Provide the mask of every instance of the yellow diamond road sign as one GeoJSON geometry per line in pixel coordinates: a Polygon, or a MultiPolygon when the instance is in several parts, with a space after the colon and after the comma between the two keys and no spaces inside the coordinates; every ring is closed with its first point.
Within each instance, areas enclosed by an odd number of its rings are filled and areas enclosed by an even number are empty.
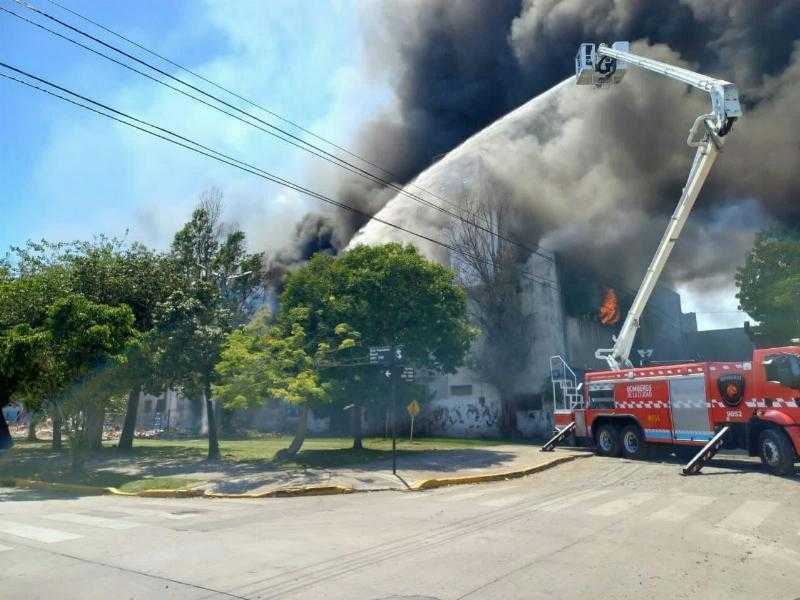
{"type": "Polygon", "coordinates": [[[415,400],[407,405],[406,409],[410,416],[417,416],[420,412],[421,408],[418,402],[415,400]]]}

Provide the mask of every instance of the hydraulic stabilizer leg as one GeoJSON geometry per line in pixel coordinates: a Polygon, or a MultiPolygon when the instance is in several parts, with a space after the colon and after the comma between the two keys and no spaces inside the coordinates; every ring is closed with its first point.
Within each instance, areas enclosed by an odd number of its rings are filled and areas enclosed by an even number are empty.
{"type": "Polygon", "coordinates": [[[682,470],[682,475],[693,475],[699,473],[703,467],[721,448],[724,442],[724,438],[731,427],[725,426],[705,445],[702,449],[682,470]]]}
{"type": "Polygon", "coordinates": [[[545,452],[550,452],[554,450],[554,447],[562,441],[568,435],[575,429],[576,423],[573,421],[561,430],[558,430],[556,434],[549,440],[543,445],[540,451],[545,452]]]}

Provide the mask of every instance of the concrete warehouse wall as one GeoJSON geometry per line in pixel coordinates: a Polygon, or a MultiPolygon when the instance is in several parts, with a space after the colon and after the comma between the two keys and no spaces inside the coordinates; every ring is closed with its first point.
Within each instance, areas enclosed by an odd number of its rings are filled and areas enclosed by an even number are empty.
{"type": "Polygon", "coordinates": [[[516,415],[517,423],[517,428],[523,437],[536,439],[550,437],[554,429],[554,423],[552,410],[529,410],[527,411],[517,411],[516,415]]]}
{"type": "Polygon", "coordinates": [[[497,437],[500,432],[499,426],[500,422],[501,410],[499,399],[481,396],[458,398],[453,397],[437,399],[428,404],[423,413],[425,432],[430,435],[437,435],[463,437],[497,437]]]}

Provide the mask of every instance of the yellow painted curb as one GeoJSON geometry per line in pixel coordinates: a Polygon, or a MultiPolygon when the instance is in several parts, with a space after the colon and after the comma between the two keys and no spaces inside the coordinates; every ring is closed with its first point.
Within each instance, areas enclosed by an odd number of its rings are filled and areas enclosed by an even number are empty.
{"type": "Polygon", "coordinates": [[[13,478],[6,480],[0,480],[0,484],[7,484],[13,487],[19,487],[29,489],[47,489],[55,491],[78,493],[86,495],[102,495],[110,493],[109,488],[76,484],[69,484],[23,479],[13,478]]]}
{"type": "Polygon", "coordinates": [[[472,484],[518,478],[549,469],[558,465],[580,458],[590,456],[587,454],[578,454],[559,457],[543,464],[512,471],[494,473],[469,476],[446,478],[436,478],[420,480],[416,482],[411,486],[414,491],[418,491],[454,485],[472,484]]]}
{"type": "Polygon", "coordinates": [[[307,486],[277,489],[258,493],[222,493],[199,489],[188,489],[164,490],[154,489],[137,492],[126,492],[114,487],[103,487],[74,484],[67,484],[15,478],[0,479],[0,485],[33,489],[45,489],[89,495],[108,495],[132,497],[157,498],[195,498],[199,497],[214,498],[231,498],[254,499],[276,497],[293,497],[323,495],[346,494],[355,491],[350,487],[337,485],[315,486],[307,486]]]}
{"type": "Polygon", "coordinates": [[[240,493],[242,494],[205,491],[204,496],[210,498],[238,498],[253,499],[277,497],[293,497],[308,496],[327,495],[346,494],[354,492],[353,488],[347,486],[333,485],[328,486],[307,486],[291,488],[284,488],[257,493],[240,493]]]}

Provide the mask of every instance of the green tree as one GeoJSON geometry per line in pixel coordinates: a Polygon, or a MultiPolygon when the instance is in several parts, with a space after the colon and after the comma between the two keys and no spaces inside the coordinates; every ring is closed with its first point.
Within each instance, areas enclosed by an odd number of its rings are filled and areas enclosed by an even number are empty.
{"type": "Polygon", "coordinates": [[[208,460],[216,460],[220,458],[217,417],[212,400],[212,386],[216,378],[215,366],[219,361],[226,335],[230,329],[231,315],[222,305],[216,289],[203,281],[197,283],[190,293],[180,290],[173,293],[164,305],[160,307],[156,320],[155,333],[158,337],[156,362],[158,366],[161,379],[178,389],[188,398],[202,398],[205,405],[208,425],[208,460]]]}
{"type": "MultiPolygon", "coordinates": [[[[16,396],[22,394],[35,384],[40,373],[38,361],[42,350],[46,344],[45,336],[41,332],[23,324],[0,332],[0,409],[5,406],[16,396]]],[[[13,444],[6,421],[0,410],[0,451],[10,448],[13,444]]]]}
{"type": "MultiPolygon", "coordinates": [[[[138,243],[128,244],[122,240],[99,237],[91,242],[77,242],[72,244],[66,259],[68,265],[72,290],[95,302],[112,306],[126,305],[133,311],[135,328],[143,335],[152,329],[155,310],[159,304],[164,302],[180,283],[175,262],[170,255],[153,251],[138,243]]],[[[129,451],[132,446],[141,389],[153,392],[161,391],[163,386],[157,379],[151,354],[152,344],[147,343],[153,336],[145,336],[139,338],[139,343],[131,344],[124,369],[118,369],[115,381],[117,385],[108,392],[127,394],[124,423],[118,446],[123,451],[129,451]]],[[[105,402],[96,406],[99,412],[94,418],[91,445],[96,448],[100,445],[105,402]]]]}
{"type": "MultiPolygon", "coordinates": [[[[96,303],[111,306],[128,306],[133,311],[136,329],[143,334],[152,328],[154,309],[170,295],[180,281],[175,263],[171,255],[152,251],[140,244],[99,236],[89,241],[78,241],[66,243],[30,242],[13,250],[18,277],[15,282],[18,289],[14,321],[40,326],[48,306],[69,293],[76,293],[96,303]]],[[[143,387],[151,391],[160,390],[160,384],[154,377],[151,360],[143,353],[151,346],[141,343],[132,345],[125,369],[118,369],[114,380],[117,385],[107,393],[127,393],[128,399],[124,425],[119,445],[123,450],[131,448],[140,391],[143,387]]],[[[91,446],[100,446],[106,402],[98,402],[92,408],[98,412],[90,417],[91,446]]],[[[48,405],[46,400],[31,393],[25,400],[28,411],[39,411],[48,405]]],[[[40,392],[47,393],[47,386],[42,386],[40,392]]]]}
{"type": "Polygon", "coordinates": [[[324,380],[319,366],[321,362],[328,360],[334,351],[348,349],[356,345],[359,335],[343,325],[337,332],[340,337],[337,348],[333,351],[326,343],[320,343],[313,354],[307,350],[305,325],[310,312],[304,307],[299,307],[285,313],[283,321],[271,326],[268,321],[268,312],[262,310],[249,325],[230,334],[216,369],[220,382],[214,391],[226,407],[233,410],[261,406],[267,399],[274,398],[300,407],[300,415],[297,430],[291,445],[281,454],[293,457],[301,448],[306,435],[309,409],[331,400],[332,384],[324,380]]]}
{"type": "Polygon", "coordinates": [[[91,414],[96,413],[95,404],[105,402],[109,396],[108,391],[113,385],[115,368],[124,360],[126,347],[138,336],[134,326],[134,317],[130,308],[124,305],[116,307],[95,303],[78,294],[70,294],[56,302],[49,310],[44,330],[47,345],[54,358],[58,369],[63,375],[64,385],[60,392],[56,408],[60,413],[67,428],[73,460],[73,466],[77,469],[82,466],[85,452],[90,446],[89,433],[91,429],[88,422],[91,414]]]}
{"type": "MultiPolygon", "coordinates": [[[[40,330],[47,321],[49,308],[59,299],[70,293],[71,285],[68,270],[62,260],[65,245],[57,245],[44,242],[29,242],[26,246],[12,248],[12,261],[4,261],[3,275],[0,279],[0,335],[17,339],[25,330],[27,338],[40,330]]],[[[18,400],[22,400],[29,412],[39,414],[50,411],[53,421],[53,433],[52,444],[54,449],[61,449],[61,420],[58,412],[51,410],[58,390],[63,383],[62,376],[53,360],[52,349],[45,345],[37,344],[28,349],[28,360],[37,367],[37,376],[15,389],[14,394],[18,400]],[[29,353],[35,351],[36,357],[29,353]]]]}
{"type": "Polygon", "coordinates": [[[776,346],[788,344],[793,339],[800,338],[800,229],[773,229],[759,233],[745,263],[736,273],[737,297],[740,309],[745,311],[759,323],[752,328],[752,337],[759,346],[776,346]]]}
{"type": "Polygon", "coordinates": [[[209,460],[219,459],[218,419],[212,394],[212,386],[217,377],[214,367],[219,360],[226,335],[238,325],[246,323],[255,311],[261,293],[262,260],[260,254],[247,254],[245,234],[237,229],[227,230],[221,220],[221,194],[213,190],[203,195],[191,218],[175,235],[170,252],[182,281],[179,291],[172,294],[161,310],[156,325],[160,371],[166,379],[181,388],[195,408],[195,420],[199,425],[200,409],[195,399],[202,397],[208,419],[209,460]]]}
{"type": "MultiPolygon", "coordinates": [[[[477,331],[468,323],[465,295],[451,270],[425,259],[412,245],[387,244],[382,246],[359,246],[335,258],[321,254],[316,255],[303,267],[288,276],[281,300],[281,318],[297,308],[307,309],[308,318],[304,324],[306,351],[313,352],[321,343],[333,348],[337,347],[337,331],[344,327],[360,333],[361,346],[342,349],[336,361],[343,363],[366,360],[366,346],[403,344],[405,363],[419,369],[450,374],[462,365],[477,331]]],[[[370,400],[379,401],[386,399],[388,383],[380,369],[369,366],[325,368],[324,378],[336,387],[339,402],[353,404],[354,446],[360,447],[361,408],[370,400]]]]}

